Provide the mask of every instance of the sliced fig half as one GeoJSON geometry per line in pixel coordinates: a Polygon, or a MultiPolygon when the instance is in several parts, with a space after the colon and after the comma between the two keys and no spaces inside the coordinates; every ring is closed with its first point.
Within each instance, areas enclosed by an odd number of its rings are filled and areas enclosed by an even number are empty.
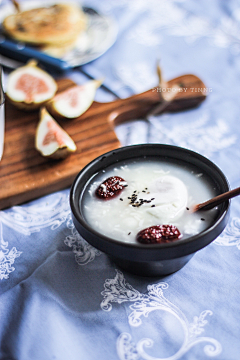
{"type": "Polygon", "coordinates": [[[98,80],[91,80],[83,85],[77,85],[73,86],[66,90],[54,96],[52,100],[48,102],[47,107],[48,111],[55,117],[55,116],[63,118],[76,118],[83,114],[91,105],[94,99],[97,88],[101,85],[102,81],[98,80]]]}
{"type": "Polygon", "coordinates": [[[67,157],[71,153],[76,151],[76,145],[72,139],[52,117],[43,106],[40,111],[40,120],[37,128],[35,140],[35,146],[38,151],[45,157],[49,157],[55,159],[63,159],[67,157]]]}
{"type": "Polygon", "coordinates": [[[26,65],[21,67],[15,70],[9,75],[7,84],[6,95],[10,102],[17,107],[21,109],[30,111],[35,110],[39,108],[48,101],[55,95],[57,89],[57,85],[54,79],[46,72],[38,67],[36,60],[32,60],[26,65]]]}

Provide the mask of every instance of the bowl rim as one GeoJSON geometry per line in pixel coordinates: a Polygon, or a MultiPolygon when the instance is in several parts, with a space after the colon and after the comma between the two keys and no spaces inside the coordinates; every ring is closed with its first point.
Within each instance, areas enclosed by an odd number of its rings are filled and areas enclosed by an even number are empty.
{"type": "MultiPolygon", "coordinates": [[[[229,184],[227,179],[220,168],[210,160],[204,156],[192,150],[179,146],[155,143],[149,143],[145,144],[140,144],[124,146],[110,151],[103,154],[94,159],[82,168],[74,180],[70,190],[70,205],[72,214],[75,218],[85,230],[95,236],[99,237],[107,243],[126,248],[138,250],[147,249],[150,251],[166,249],[180,248],[188,244],[196,244],[205,235],[208,239],[213,230],[220,226],[220,225],[227,214],[230,206],[230,200],[226,201],[219,206],[223,207],[214,223],[204,230],[197,234],[182,240],[167,243],[153,244],[143,244],[136,242],[126,242],[116,239],[114,239],[98,232],[90,225],[87,222],[81,214],[78,197],[77,201],[75,196],[78,184],[86,172],[90,170],[93,166],[104,158],[120,152],[127,151],[131,149],[155,147],[167,150],[176,150],[190,155],[205,163],[216,171],[221,177],[227,192],[229,189],[229,184]]],[[[209,244],[212,240],[209,240],[206,245],[197,246],[198,249],[193,251],[194,252],[204,247],[209,244]]],[[[147,154],[146,157],[153,157],[147,154]]],[[[182,158],[181,162],[185,162],[182,158]]],[[[137,158],[134,155],[132,158],[137,158]]],[[[131,159],[130,157],[125,160],[131,159]]],[[[123,162],[123,159],[119,160],[123,162]]],[[[90,177],[88,181],[92,178],[90,177]]]]}

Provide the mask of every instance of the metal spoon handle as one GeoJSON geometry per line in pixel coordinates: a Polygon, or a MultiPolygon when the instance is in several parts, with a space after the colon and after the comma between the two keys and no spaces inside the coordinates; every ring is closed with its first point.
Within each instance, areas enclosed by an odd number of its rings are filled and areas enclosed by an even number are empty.
{"type": "Polygon", "coordinates": [[[240,187],[234,189],[219,195],[207,201],[194,206],[193,211],[194,212],[201,210],[209,210],[223,202],[232,198],[236,196],[240,195],[240,187]]]}

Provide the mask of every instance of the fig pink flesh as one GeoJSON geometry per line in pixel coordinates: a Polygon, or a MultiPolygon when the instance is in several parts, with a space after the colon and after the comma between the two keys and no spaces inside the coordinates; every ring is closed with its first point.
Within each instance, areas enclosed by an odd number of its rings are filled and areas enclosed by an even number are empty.
{"type": "Polygon", "coordinates": [[[47,125],[49,129],[49,131],[46,135],[43,140],[43,145],[47,145],[54,141],[56,141],[59,145],[60,147],[65,145],[66,143],[65,141],[67,140],[66,137],[65,133],[61,131],[61,129],[52,121],[48,121],[47,125]]]}
{"type": "Polygon", "coordinates": [[[82,86],[78,86],[76,87],[71,88],[68,90],[64,91],[64,93],[61,93],[55,96],[55,100],[58,101],[62,100],[66,100],[68,101],[70,106],[73,107],[73,108],[78,106],[79,102],[79,98],[78,94],[83,91],[84,91],[84,87],[82,86]]]}
{"type": "Polygon", "coordinates": [[[17,81],[16,84],[15,88],[24,92],[26,96],[26,101],[29,102],[33,101],[35,93],[36,94],[40,94],[48,91],[49,89],[45,81],[37,77],[30,74],[22,74],[17,81]]]}

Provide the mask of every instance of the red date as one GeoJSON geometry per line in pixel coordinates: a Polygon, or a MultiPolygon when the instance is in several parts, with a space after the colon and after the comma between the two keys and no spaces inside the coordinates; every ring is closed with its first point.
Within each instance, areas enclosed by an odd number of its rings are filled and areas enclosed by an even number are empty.
{"type": "Polygon", "coordinates": [[[149,244],[168,243],[174,241],[178,239],[182,236],[178,228],[172,225],[155,225],[142,230],[137,234],[137,241],[143,244],[149,244]]]}
{"type": "Polygon", "coordinates": [[[122,192],[122,191],[127,185],[126,181],[122,178],[118,176],[108,177],[104,182],[102,182],[96,190],[96,196],[102,199],[107,199],[112,198],[116,196],[122,192]]]}

